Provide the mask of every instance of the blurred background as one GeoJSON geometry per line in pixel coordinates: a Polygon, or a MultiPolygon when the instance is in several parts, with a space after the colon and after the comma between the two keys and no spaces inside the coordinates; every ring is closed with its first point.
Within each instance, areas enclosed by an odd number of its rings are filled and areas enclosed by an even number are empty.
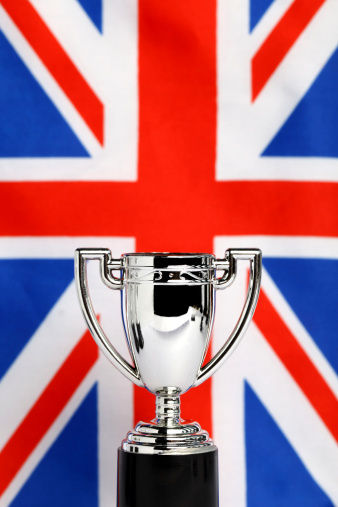
{"type": "MultiPolygon", "coordinates": [[[[262,289],[254,320],[240,346],[214,378],[182,397],[182,418],[195,419],[210,433],[219,449],[220,507],[321,506],[338,505],[338,380],[337,316],[338,293],[338,94],[338,9],[335,0],[191,0],[160,3],[152,0],[3,0],[0,9],[0,318],[0,507],[79,506],[115,506],[117,447],[137,421],[154,417],[154,397],[129,383],[99,352],[86,327],[75,292],[73,268],[74,249],[80,247],[109,247],[116,258],[129,251],[177,251],[214,253],[220,259],[230,247],[259,247],[263,252],[262,289]]],[[[120,294],[101,284],[98,262],[90,261],[88,271],[94,307],[111,342],[130,361],[120,315],[120,294]]],[[[240,315],[246,292],[248,265],[244,262],[232,287],[217,293],[216,316],[208,359],[223,345],[240,315]]]]}

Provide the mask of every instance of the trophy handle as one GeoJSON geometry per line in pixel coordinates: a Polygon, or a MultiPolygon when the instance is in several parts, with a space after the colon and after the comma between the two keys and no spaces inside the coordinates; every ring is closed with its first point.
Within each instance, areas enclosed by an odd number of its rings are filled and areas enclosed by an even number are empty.
{"type": "Polygon", "coordinates": [[[130,380],[140,387],[144,387],[138,369],[130,365],[118,352],[110,342],[101,327],[94,311],[89,293],[87,274],[87,260],[100,260],[100,267],[101,277],[104,283],[110,288],[117,290],[122,290],[124,286],[123,280],[112,275],[111,270],[122,270],[122,263],[121,259],[113,259],[109,249],[103,249],[83,248],[75,250],[75,276],[76,286],[81,307],[88,326],[93,337],[102,352],[117,369],[130,380]]]}
{"type": "Polygon", "coordinates": [[[258,249],[228,249],[224,260],[216,259],[216,269],[224,269],[225,273],[223,277],[215,280],[215,289],[223,289],[229,286],[234,280],[236,276],[238,260],[250,260],[250,276],[246,300],[242,312],[238,321],[230,336],[222,347],[218,352],[205,366],[200,369],[193,387],[197,386],[206,380],[218,370],[223,364],[227,358],[228,354],[232,352],[243,336],[253,316],[256,307],[259,294],[261,280],[262,252],[258,249]]]}

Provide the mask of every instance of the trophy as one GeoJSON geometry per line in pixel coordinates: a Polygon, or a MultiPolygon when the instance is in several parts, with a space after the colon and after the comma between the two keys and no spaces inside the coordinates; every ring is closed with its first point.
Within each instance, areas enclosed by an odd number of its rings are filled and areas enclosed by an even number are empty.
{"type": "Polygon", "coordinates": [[[259,249],[228,249],[223,260],[209,254],[187,253],[130,253],[122,255],[120,259],[114,259],[109,249],[82,248],[75,251],[75,278],[81,306],[88,326],[94,339],[103,353],[121,373],[138,386],[145,388],[156,396],[156,415],[152,421],[139,423],[130,431],[118,450],[118,482],[117,507],[191,507],[218,507],[218,464],[217,447],[197,422],[185,421],[180,418],[180,396],[193,387],[200,385],[219,369],[243,336],[251,320],[257,303],[260,287],[262,254],[259,249]],[[86,271],[87,261],[93,259],[99,260],[102,281],[110,288],[121,291],[122,319],[129,351],[133,364],[129,364],[117,351],[102,329],[94,311],[90,298],[86,271]],[[210,361],[203,365],[212,332],[215,310],[215,290],[226,288],[235,280],[238,260],[250,260],[250,274],[246,298],[242,312],[234,329],[222,347],[210,361]],[[217,278],[217,271],[223,275],[217,278]]]}

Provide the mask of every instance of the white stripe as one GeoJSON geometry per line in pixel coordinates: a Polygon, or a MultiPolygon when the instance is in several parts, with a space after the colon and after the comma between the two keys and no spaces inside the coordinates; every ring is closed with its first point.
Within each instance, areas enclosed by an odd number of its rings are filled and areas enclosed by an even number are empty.
{"type": "Polygon", "coordinates": [[[253,56],[261,46],[269,35],[277,25],[285,14],[288,9],[294,2],[294,0],[274,0],[270,5],[261,18],[250,35],[251,56],[253,56]]]}
{"type": "Polygon", "coordinates": [[[213,414],[214,440],[219,452],[218,456],[219,466],[219,497],[220,507],[227,506],[246,507],[246,472],[244,426],[244,398],[243,393],[244,383],[242,374],[239,371],[237,365],[237,356],[235,353],[223,368],[212,378],[213,414]]]}
{"type": "Polygon", "coordinates": [[[255,235],[237,236],[233,235],[229,236],[216,236],[214,242],[216,255],[220,258],[224,256],[225,249],[230,248],[261,248],[264,257],[293,258],[334,259],[338,259],[338,238],[324,237],[298,236],[271,236],[255,235]]]}
{"type": "MultiPolygon", "coordinates": [[[[244,426],[244,401],[243,390],[244,386],[243,375],[239,364],[240,358],[236,351],[228,360],[226,364],[212,377],[212,413],[214,433],[213,438],[219,450],[219,473],[220,507],[227,506],[246,507],[246,472],[244,426]]],[[[236,280],[230,288],[224,291],[218,291],[212,345],[213,356],[222,347],[239,317],[245,298],[247,272],[246,263],[242,263],[238,268],[236,280]]]]}
{"type": "Polygon", "coordinates": [[[245,144],[239,148],[239,144],[243,137],[242,129],[246,129],[244,122],[249,114],[251,91],[250,62],[250,49],[248,33],[249,21],[247,0],[229,0],[217,3],[217,110],[217,141],[216,164],[216,178],[220,180],[226,180],[234,177],[234,173],[238,173],[241,168],[236,160],[237,156],[242,157],[240,152],[244,150],[245,144]],[[229,165],[228,161],[235,164],[235,168],[229,165]]]}
{"type": "Polygon", "coordinates": [[[138,147],[138,122],[139,116],[138,91],[138,0],[103,0],[103,31],[105,43],[104,53],[100,62],[101,66],[102,95],[105,106],[105,157],[100,160],[100,179],[110,180],[137,181],[138,147]]]}
{"type": "Polygon", "coordinates": [[[263,269],[262,284],[264,290],[270,301],[278,312],[280,316],[303,349],[306,354],[327,384],[338,399],[338,378],[334,370],[314,341],[297,317],[280,292],[269,275],[267,271],[263,269]]]}
{"type": "Polygon", "coordinates": [[[102,356],[100,360],[99,371],[99,476],[100,480],[99,487],[99,503],[100,507],[111,507],[116,497],[117,491],[117,450],[120,446],[128,431],[133,428],[133,385],[124,377],[102,356]]]}
{"type": "MultiPolygon", "coordinates": [[[[6,11],[0,6],[1,29],[19,56],[50,99],[55,105],[75,133],[90,155],[98,155],[102,148],[92,132],[58,83],[50,73],[36,54],[8,15],[6,11]]],[[[38,179],[38,173],[36,173],[36,160],[30,161],[26,160],[26,164],[22,164],[21,177],[16,170],[15,175],[11,174],[12,170],[11,159],[2,159],[1,170],[0,176],[2,180],[15,179],[38,179]],[[34,174],[29,174],[32,169],[34,174]]],[[[80,161],[82,167],[88,160],[84,159],[80,161]]],[[[62,165],[58,160],[58,164],[62,173],[62,165]]],[[[40,179],[43,179],[43,175],[40,169],[40,179]]]]}
{"type": "Polygon", "coordinates": [[[101,90],[102,86],[101,77],[101,60],[100,56],[103,52],[104,42],[102,36],[85,12],[78,1],[74,0],[39,0],[30,0],[30,2],[39,14],[43,20],[90,86],[98,96],[102,96],[101,90]]]}
{"type": "Polygon", "coordinates": [[[243,373],[297,453],[304,465],[315,480],[330,498],[335,506],[338,502],[338,488],[336,463],[338,463],[338,447],[333,437],[307,399],[268,344],[256,326],[252,324],[242,345],[238,350],[243,366],[243,373]]]}
{"type": "Polygon", "coordinates": [[[248,180],[266,180],[315,182],[319,181],[324,182],[338,182],[338,163],[337,158],[313,157],[257,157],[252,162],[250,171],[247,170],[247,167],[242,166],[242,171],[237,179],[248,180]],[[258,175],[256,179],[254,175],[258,175]]]}
{"type": "Polygon", "coordinates": [[[76,236],[68,237],[62,236],[58,237],[54,236],[35,237],[27,236],[22,236],[18,237],[0,237],[0,258],[24,259],[35,258],[46,258],[59,259],[63,258],[74,259],[75,249],[83,247],[98,248],[108,248],[112,250],[113,255],[119,258],[123,252],[133,252],[135,248],[135,242],[133,238],[121,237],[90,237],[76,236]]]}
{"type": "Polygon", "coordinates": [[[2,379],[0,387],[0,401],[1,411],[3,415],[0,420],[0,450],[4,445],[17,428],[31,408],[86,330],[86,326],[78,303],[74,281],[49,313],[2,379]]]}
{"type": "Polygon", "coordinates": [[[97,362],[89,372],[72,397],[49,429],[23,465],[0,499],[0,507],[8,507],[24,485],[40,462],[68,423],[73,415],[79,407],[94,384],[98,379],[97,362]]]}

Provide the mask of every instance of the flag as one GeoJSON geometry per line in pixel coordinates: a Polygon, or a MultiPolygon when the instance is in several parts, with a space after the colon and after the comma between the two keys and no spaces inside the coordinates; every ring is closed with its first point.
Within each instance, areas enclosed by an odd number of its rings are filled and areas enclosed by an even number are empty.
{"type": "MultiPolygon", "coordinates": [[[[263,254],[262,288],[254,320],[240,346],[214,378],[182,396],[182,417],[195,419],[210,433],[219,449],[220,507],[338,505],[337,333],[338,271],[337,103],[338,47],[337,6],[333,0],[241,0],[172,2],[105,0],[3,0],[0,9],[0,193],[1,197],[0,250],[1,357],[0,362],[0,507],[75,505],[106,507],[115,504],[117,447],[136,421],[154,417],[154,398],[143,389],[134,387],[102,357],[86,328],[76,296],[73,271],[73,255],[76,247],[109,247],[116,259],[123,253],[135,251],[196,251],[214,253],[220,259],[229,247],[261,247],[263,254]]],[[[120,294],[101,285],[96,261],[89,265],[89,281],[95,310],[111,342],[128,358],[120,312],[120,294]]],[[[222,346],[240,314],[245,295],[248,267],[243,263],[231,288],[217,292],[216,317],[208,359],[222,346]]]]}

